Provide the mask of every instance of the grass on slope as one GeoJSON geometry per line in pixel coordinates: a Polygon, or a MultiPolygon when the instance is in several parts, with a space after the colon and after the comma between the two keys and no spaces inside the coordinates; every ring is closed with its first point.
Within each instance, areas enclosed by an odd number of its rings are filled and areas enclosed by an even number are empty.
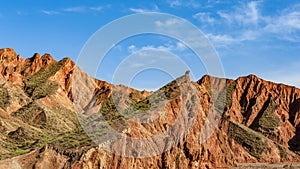
{"type": "Polygon", "coordinates": [[[45,129],[38,131],[30,129],[26,129],[21,127],[14,131],[9,133],[5,141],[5,144],[2,143],[1,146],[5,148],[8,151],[5,153],[0,153],[0,160],[1,160],[21,155],[40,148],[46,146],[53,148],[61,153],[67,152],[72,153],[72,151],[81,148],[89,147],[94,145],[91,139],[86,135],[81,127],[75,129],[67,132],[61,133],[55,133],[51,131],[45,129]]]}
{"type": "Polygon", "coordinates": [[[58,83],[49,81],[48,79],[52,76],[60,69],[63,64],[63,61],[62,61],[55,63],[47,68],[43,68],[33,75],[25,80],[25,90],[28,95],[34,99],[37,99],[42,98],[50,94],[57,88],[57,84],[58,83]]]}
{"type": "Polygon", "coordinates": [[[11,115],[17,118],[20,126],[17,130],[7,133],[7,131],[0,133],[0,145],[0,147],[5,150],[0,152],[0,159],[5,159],[24,154],[31,151],[39,149],[47,145],[47,146],[52,148],[62,153],[67,152],[70,154],[77,152],[77,149],[85,149],[94,145],[92,141],[85,133],[82,128],[79,124],[77,117],[75,113],[65,108],[60,106],[48,107],[47,109],[40,107],[36,101],[34,101],[15,112],[11,115]],[[35,121],[36,117],[41,113],[45,114],[46,118],[42,120],[43,124],[39,123],[35,123],[40,121],[35,121]]]}
{"type": "Polygon", "coordinates": [[[0,108],[5,109],[9,106],[10,102],[9,103],[10,97],[9,92],[3,85],[1,86],[0,87],[0,108]]]}
{"type": "Polygon", "coordinates": [[[240,124],[235,123],[230,121],[229,124],[229,129],[228,133],[230,137],[231,137],[238,143],[243,146],[243,147],[248,153],[257,158],[260,159],[263,152],[268,148],[267,139],[261,134],[247,127],[240,124]]]}
{"type": "Polygon", "coordinates": [[[232,82],[226,86],[219,94],[218,92],[218,96],[217,99],[214,103],[215,108],[222,113],[223,113],[225,108],[228,107],[230,107],[232,104],[232,95],[236,87],[236,83],[234,82],[232,82]]]}
{"type": "Polygon", "coordinates": [[[280,125],[280,121],[281,121],[275,114],[275,110],[280,106],[274,103],[272,101],[265,111],[262,116],[259,120],[259,126],[264,130],[268,130],[266,131],[273,130],[280,125]]]}
{"type": "MultiPolygon", "coordinates": [[[[123,110],[115,105],[113,98],[115,97],[111,97],[102,102],[101,105],[102,106],[100,111],[102,114],[104,118],[108,123],[110,125],[116,125],[120,123],[124,124],[124,120],[125,120],[133,116],[138,115],[150,110],[150,108],[154,108],[164,101],[169,101],[179,96],[180,95],[180,91],[179,87],[175,81],[169,83],[165,86],[160,89],[147,97],[143,99],[141,99],[142,97],[139,93],[135,92],[129,94],[129,101],[125,101],[129,107],[127,109],[123,110]]],[[[91,118],[90,120],[95,120],[96,116],[95,115],[94,119],[91,118]]]]}
{"type": "Polygon", "coordinates": [[[44,114],[44,110],[40,107],[34,102],[32,102],[22,107],[11,115],[15,117],[16,117],[23,121],[25,123],[38,127],[43,127],[45,126],[47,121],[46,117],[39,119],[39,121],[34,120],[39,116],[46,116],[42,114],[44,114]]]}

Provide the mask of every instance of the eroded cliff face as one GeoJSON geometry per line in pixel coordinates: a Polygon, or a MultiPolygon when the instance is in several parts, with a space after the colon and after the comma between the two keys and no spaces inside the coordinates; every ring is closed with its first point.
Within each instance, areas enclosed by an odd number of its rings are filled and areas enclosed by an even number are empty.
{"type": "Polygon", "coordinates": [[[300,110],[300,90],[294,87],[268,82],[253,75],[232,80],[205,76],[197,82],[191,82],[187,73],[155,92],[140,91],[124,86],[115,86],[106,82],[91,78],[77,67],[74,62],[67,58],[57,62],[48,54],[41,56],[37,54],[28,59],[23,59],[12,49],[0,49],[0,159],[0,168],[150,168],[206,168],[231,167],[241,163],[299,162],[300,140],[299,114],[300,110]],[[107,127],[118,133],[120,138],[108,131],[107,127]]]}

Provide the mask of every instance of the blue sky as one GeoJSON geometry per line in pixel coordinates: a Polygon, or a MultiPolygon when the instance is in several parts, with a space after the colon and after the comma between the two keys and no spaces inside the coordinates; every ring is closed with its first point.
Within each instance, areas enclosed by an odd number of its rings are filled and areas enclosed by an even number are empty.
{"type": "MultiPolygon", "coordinates": [[[[68,56],[76,60],[82,48],[91,35],[106,24],[123,16],[136,13],[147,12],[160,12],[172,14],[190,21],[203,32],[215,48],[222,62],[226,77],[233,78],[250,74],[255,74],[264,79],[300,87],[300,10],[300,2],[295,0],[284,1],[280,0],[240,1],[203,0],[199,1],[194,0],[138,1],[127,0],[125,4],[124,1],[68,0],[60,1],[56,0],[48,1],[26,0],[1,1],[0,12],[0,20],[1,24],[0,33],[0,48],[12,47],[23,57],[31,57],[35,52],[52,54],[58,60],[68,56]]],[[[177,55],[189,66],[195,75],[194,80],[200,79],[202,75],[207,73],[201,63],[187,47],[173,39],[156,35],[142,35],[126,39],[115,46],[109,53],[100,67],[96,76],[111,83],[114,70],[124,59],[142,49],[148,49],[173,53],[177,55]]],[[[137,88],[156,89],[174,78],[166,73],[153,69],[138,74],[132,81],[131,86],[137,88]]]]}

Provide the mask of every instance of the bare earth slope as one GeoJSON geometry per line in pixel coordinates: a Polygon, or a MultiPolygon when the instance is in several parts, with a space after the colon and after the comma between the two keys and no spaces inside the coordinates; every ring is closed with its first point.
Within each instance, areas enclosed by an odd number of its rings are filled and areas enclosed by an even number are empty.
{"type": "Polygon", "coordinates": [[[0,168],[131,168],[223,168],[239,166],[243,169],[251,163],[261,163],[262,167],[270,163],[280,163],[272,167],[279,168],[295,168],[300,160],[300,90],[294,87],[269,82],[252,75],[234,80],[217,78],[206,76],[196,82],[191,82],[188,73],[154,92],[140,91],[123,86],[115,86],[106,82],[91,78],[82,71],[68,57],[60,61],[55,60],[48,54],[41,56],[35,53],[32,58],[24,59],[17,54],[12,48],[0,49],[0,168]],[[112,141],[112,137],[101,141],[110,148],[106,149],[96,143],[88,128],[83,129],[78,120],[78,116],[88,117],[87,126],[93,126],[96,137],[105,135],[102,123],[95,124],[88,120],[98,118],[100,113],[109,126],[126,136],[133,138],[150,138],[155,135],[166,133],[163,142],[145,142],[144,149],[139,148],[134,142],[123,140],[112,141]],[[92,89],[94,97],[92,102],[87,98],[73,94],[75,90],[84,91],[88,89],[89,85],[78,85],[82,88],[75,89],[74,82],[79,73],[81,78],[77,83],[83,83],[92,80],[94,85],[92,89]],[[162,147],[166,151],[144,158],[133,158],[145,156],[154,145],[158,148],[162,147]],[[77,105],[85,111],[91,107],[98,107],[99,111],[78,112],[77,105]],[[117,150],[121,149],[120,145],[126,145],[123,154],[113,153],[106,150],[117,150]],[[145,120],[141,122],[134,121],[129,117],[137,117],[145,120]],[[127,158],[121,155],[132,155],[127,158]],[[160,113],[156,110],[160,107],[160,113]],[[128,96],[123,94],[127,92],[128,96]],[[213,130],[204,130],[208,128],[213,130]]]}

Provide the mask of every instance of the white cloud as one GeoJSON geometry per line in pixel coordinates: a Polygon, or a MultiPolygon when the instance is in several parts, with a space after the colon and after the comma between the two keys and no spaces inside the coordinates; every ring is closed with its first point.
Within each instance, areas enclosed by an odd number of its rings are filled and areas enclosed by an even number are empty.
{"type": "Polygon", "coordinates": [[[131,45],[128,47],[128,51],[131,53],[135,52],[137,50],[135,45],[131,45]]]}
{"type": "Polygon", "coordinates": [[[149,70],[154,70],[163,72],[174,78],[181,76],[185,71],[191,69],[179,57],[167,51],[162,50],[158,48],[149,46],[145,46],[140,50],[125,58],[118,66],[115,70],[112,81],[115,84],[123,84],[129,86],[134,78],[138,76],[141,72],[149,70]]]}
{"type": "Polygon", "coordinates": [[[224,34],[222,35],[207,34],[208,39],[212,41],[214,45],[215,44],[220,44],[218,45],[222,44],[220,45],[224,44],[223,45],[231,44],[236,42],[238,41],[229,35],[224,34]]]}
{"type": "Polygon", "coordinates": [[[183,51],[188,49],[187,48],[183,43],[179,42],[177,42],[175,48],[175,50],[179,51],[183,51]]]}
{"type": "Polygon", "coordinates": [[[148,50],[163,51],[170,52],[183,51],[188,49],[184,44],[180,42],[176,42],[175,44],[167,44],[156,46],[150,45],[139,47],[139,48],[134,45],[132,45],[128,46],[128,51],[132,54],[136,53],[137,52],[148,50]]]}
{"type": "Polygon", "coordinates": [[[99,11],[103,10],[103,6],[96,6],[94,7],[93,7],[88,8],[95,11],[99,11]]]}
{"type": "Polygon", "coordinates": [[[60,12],[52,10],[41,10],[42,13],[49,15],[53,15],[60,14],[60,12]]]}
{"type": "Polygon", "coordinates": [[[215,22],[215,19],[209,15],[211,14],[209,13],[204,12],[200,12],[198,13],[194,15],[193,14],[193,18],[197,19],[198,20],[203,23],[207,23],[211,24],[215,22]]]}
{"type": "Polygon", "coordinates": [[[298,5],[293,6],[282,11],[280,15],[276,17],[269,19],[267,25],[264,29],[267,32],[273,33],[279,35],[281,35],[277,37],[287,40],[294,41],[300,41],[300,34],[299,36],[300,30],[300,4],[296,4],[298,5]]]}
{"type": "Polygon", "coordinates": [[[139,13],[150,12],[148,10],[139,8],[130,8],[129,10],[132,12],[139,13]]]}
{"type": "Polygon", "coordinates": [[[197,51],[197,54],[202,56],[206,59],[212,56],[209,55],[214,55],[214,51],[212,50],[211,45],[208,40],[206,36],[204,36],[203,32],[198,29],[194,26],[187,23],[183,20],[177,19],[166,19],[168,20],[160,21],[156,21],[155,24],[158,30],[165,33],[165,34],[170,35],[184,43],[186,46],[192,50],[197,51]]]}
{"type": "Polygon", "coordinates": [[[152,12],[156,12],[160,10],[159,9],[157,5],[154,5],[152,9],[148,9],[138,8],[129,8],[130,11],[136,13],[152,12]]]}
{"type": "Polygon", "coordinates": [[[60,14],[64,12],[82,12],[80,13],[84,12],[95,11],[100,11],[104,9],[105,7],[109,7],[109,5],[105,6],[85,6],[69,7],[58,10],[43,10],[39,11],[41,12],[48,15],[53,15],[60,14]]]}
{"type": "Polygon", "coordinates": [[[179,0],[169,0],[167,1],[171,7],[180,6],[182,5],[182,2],[179,0]]]}
{"type": "Polygon", "coordinates": [[[255,31],[247,30],[248,31],[244,31],[238,36],[233,37],[233,36],[226,34],[216,34],[208,33],[207,36],[208,38],[213,44],[214,45],[218,47],[222,47],[234,44],[237,44],[245,41],[249,41],[257,39],[260,35],[260,33],[259,31],[255,31]]]}
{"type": "Polygon", "coordinates": [[[220,11],[216,13],[223,19],[217,21],[217,18],[211,18],[215,20],[210,21],[210,17],[209,13],[199,13],[193,16],[196,18],[198,14],[198,19],[203,22],[216,24],[220,25],[221,24],[226,27],[226,22],[231,31],[227,33],[223,34],[219,34],[213,33],[208,30],[207,37],[211,40],[214,45],[221,46],[225,46],[229,45],[244,42],[242,41],[258,40],[263,37],[274,36],[280,39],[289,41],[298,42],[300,41],[300,3],[280,11],[278,15],[266,16],[262,15],[259,8],[261,1],[252,1],[234,8],[233,12],[228,12],[220,11]]]}
{"type": "Polygon", "coordinates": [[[161,21],[156,21],[155,24],[156,26],[161,27],[169,27],[180,24],[181,23],[183,22],[181,20],[172,18],[173,19],[169,19],[163,22],[161,21]]]}
{"type": "Polygon", "coordinates": [[[167,60],[172,61],[174,58],[175,57],[171,55],[173,49],[174,51],[175,47],[168,44],[164,45],[162,45],[156,46],[149,45],[138,47],[134,46],[136,45],[131,45],[127,48],[130,53],[130,57],[127,59],[131,60],[126,62],[129,62],[126,64],[132,68],[139,68],[143,67],[147,65],[153,65],[160,64],[161,61],[166,62],[167,60]]]}
{"type": "Polygon", "coordinates": [[[130,45],[128,48],[128,50],[131,54],[140,53],[142,51],[148,50],[163,51],[171,51],[172,49],[170,47],[164,46],[161,45],[156,47],[151,45],[143,46],[139,48],[134,45],[130,45]]]}
{"type": "Polygon", "coordinates": [[[86,11],[86,7],[80,6],[78,7],[70,7],[62,9],[63,11],[68,12],[85,12],[86,11]]]}
{"type": "Polygon", "coordinates": [[[235,8],[233,12],[227,13],[229,12],[219,11],[217,13],[218,15],[225,20],[230,24],[234,23],[239,24],[249,25],[250,24],[254,25],[258,24],[263,17],[261,16],[258,8],[260,4],[260,1],[251,1],[246,4],[242,4],[241,6],[235,8]]]}
{"type": "Polygon", "coordinates": [[[216,13],[223,19],[229,22],[230,23],[234,22],[233,21],[233,16],[232,16],[229,14],[225,12],[219,11],[216,13]]]}
{"type": "Polygon", "coordinates": [[[259,2],[257,1],[252,1],[247,4],[247,8],[246,6],[244,10],[245,13],[239,16],[238,17],[239,21],[247,23],[257,24],[260,18],[259,19],[260,15],[258,9],[259,2]]]}
{"type": "Polygon", "coordinates": [[[171,7],[173,8],[178,7],[185,6],[183,7],[188,7],[199,8],[201,6],[200,3],[194,0],[184,0],[186,1],[180,0],[167,0],[167,2],[170,6],[171,7]]]}

